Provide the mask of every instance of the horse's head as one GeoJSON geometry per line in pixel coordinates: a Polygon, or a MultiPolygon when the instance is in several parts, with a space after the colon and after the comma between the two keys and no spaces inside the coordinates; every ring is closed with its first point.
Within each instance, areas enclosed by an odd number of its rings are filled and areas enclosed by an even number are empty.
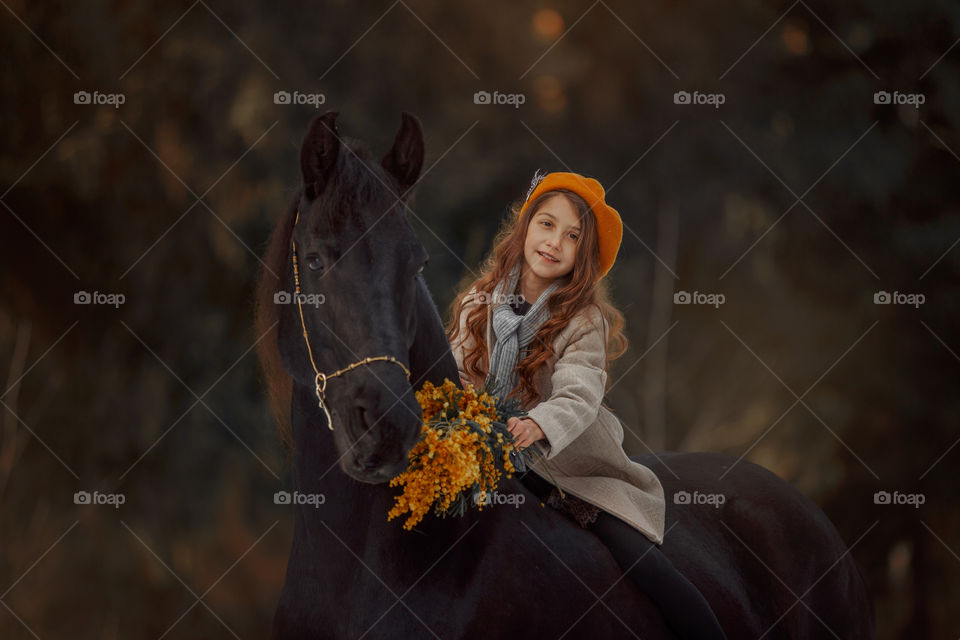
{"type": "MultiPolygon", "coordinates": [[[[389,152],[378,163],[355,141],[342,139],[336,128],[337,111],[313,119],[300,151],[302,190],[291,238],[296,255],[301,303],[285,304],[279,319],[279,345],[285,368],[297,383],[314,388],[316,371],[329,375],[369,357],[391,356],[405,366],[384,360],[368,362],[327,380],[324,399],[332,417],[333,435],[341,469],[356,480],[380,484],[406,468],[407,454],[419,435],[421,412],[404,369],[410,365],[410,350],[416,335],[416,306],[420,272],[428,256],[406,219],[404,202],[421,172],[424,154],[422,131],[417,119],[404,112],[401,127],[389,152]]],[[[294,291],[293,249],[287,267],[288,291],[294,291]]],[[[322,418],[316,421],[317,428],[328,429],[322,418]]]]}

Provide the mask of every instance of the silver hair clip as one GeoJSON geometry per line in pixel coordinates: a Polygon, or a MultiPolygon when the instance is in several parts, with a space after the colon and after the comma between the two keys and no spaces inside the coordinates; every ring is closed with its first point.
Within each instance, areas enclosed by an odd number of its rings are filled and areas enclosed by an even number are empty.
{"type": "Polygon", "coordinates": [[[543,172],[541,175],[541,171],[538,167],[531,181],[530,186],[526,195],[525,201],[529,200],[530,197],[538,184],[546,177],[547,173],[543,172]]]}

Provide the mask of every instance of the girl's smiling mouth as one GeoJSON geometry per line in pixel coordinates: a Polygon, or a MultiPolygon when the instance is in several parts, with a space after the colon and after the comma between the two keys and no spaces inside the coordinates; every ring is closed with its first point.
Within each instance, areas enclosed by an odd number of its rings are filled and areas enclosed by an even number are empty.
{"type": "Polygon", "coordinates": [[[555,262],[553,263],[559,262],[559,259],[555,258],[550,255],[543,252],[537,251],[538,255],[539,255],[544,259],[550,262],[555,262]]]}

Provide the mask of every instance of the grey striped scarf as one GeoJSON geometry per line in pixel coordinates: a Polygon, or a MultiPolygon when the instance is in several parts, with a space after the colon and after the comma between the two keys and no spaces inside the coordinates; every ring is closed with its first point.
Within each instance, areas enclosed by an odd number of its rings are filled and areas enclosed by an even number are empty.
{"type": "Polygon", "coordinates": [[[494,290],[493,298],[490,303],[494,305],[492,313],[492,326],[496,339],[492,352],[487,381],[493,390],[493,395],[503,398],[516,386],[518,379],[516,368],[519,361],[519,352],[528,345],[541,326],[549,317],[550,312],[547,303],[548,298],[560,285],[559,279],[550,284],[543,292],[524,315],[517,315],[509,304],[509,295],[516,291],[520,273],[519,260],[507,277],[499,282],[494,290]]]}

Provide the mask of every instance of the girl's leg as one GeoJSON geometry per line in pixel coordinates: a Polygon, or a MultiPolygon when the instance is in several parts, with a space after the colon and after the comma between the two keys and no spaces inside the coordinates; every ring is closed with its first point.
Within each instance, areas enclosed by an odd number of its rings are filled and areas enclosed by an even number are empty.
{"type": "MultiPolygon", "coordinates": [[[[709,604],[693,583],[680,573],[666,555],[645,536],[634,528],[613,515],[601,510],[596,519],[589,527],[608,547],[628,577],[657,604],[669,625],[682,639],[727,639],[709,604]]],[[[553,488],[552,484],[531,471],[527,471],[519,479],[541,500],[545,500],[553,488]]]]}
{"type": "Polygon", "coordinates": [[[604,541],[629,578],[657,604],[669,625],[681,639],[727,639],[709,604],[697,587],[678,571],[668,557],[651,541],[636,529],[609,513],[601,511],[590,529],[604,541]]]}

